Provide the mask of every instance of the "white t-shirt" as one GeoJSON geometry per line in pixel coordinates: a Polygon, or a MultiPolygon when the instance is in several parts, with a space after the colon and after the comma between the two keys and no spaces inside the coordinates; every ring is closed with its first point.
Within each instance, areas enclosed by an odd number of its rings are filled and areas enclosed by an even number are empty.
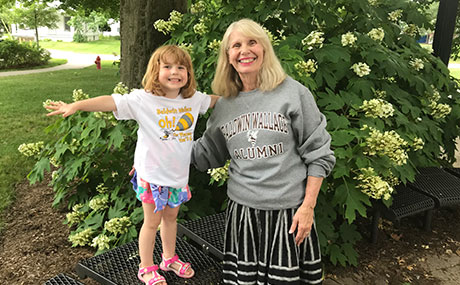
{"type": "Polygon", "coordinates": [[[210,106],[211,97],[197,91],[191,98],[184,98],[180,95],[174,99],[154,95],[141,89],[137,89],[126,95],[112,94],[117,108],[113,115],[119,120],[127,120],[132,119],[137,121],[139,128],[137,133],[138,137],[135,153],[134,163],[138,176],[150,183],[177,188],[185,187],[188,183],[190,158],[193,140],[193,134],[199,114],[204,114],[210,106]]]}

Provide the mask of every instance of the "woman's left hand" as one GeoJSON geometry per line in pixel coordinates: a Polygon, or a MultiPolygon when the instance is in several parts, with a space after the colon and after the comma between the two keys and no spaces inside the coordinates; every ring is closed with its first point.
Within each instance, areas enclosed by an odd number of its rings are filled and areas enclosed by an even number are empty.
{"type": "Polygon", "coordinates": [[[297,233],[295,237],[295,241],[297,245],[300,245],[310,233],[312,227],[314,216],[314,208],[307,205],[302,204],[298,209],[294,215],[292,224],[289,231],[290,234],[294,233],[297,228],[297,233]]]}

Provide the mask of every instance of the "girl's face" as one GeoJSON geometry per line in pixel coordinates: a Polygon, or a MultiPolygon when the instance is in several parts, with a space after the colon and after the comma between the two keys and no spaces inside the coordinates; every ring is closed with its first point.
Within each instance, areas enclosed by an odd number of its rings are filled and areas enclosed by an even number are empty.
{"type": "Polygon", "coordinates": [[[255,39],[245,36],[241,32],[237,31],[233,31],[229,37],[229,41],[228,58],[229,62],[239,74],[241,78],[246,77],[249,79],[257,80],[257,76],[262,65],[264,57],[264,50],[261,44],[255,39]]]}
{"type": "Polygon", "coordinates": [[[171,61],[164,62],[160,60],[159,78],[159,82],[161,86],[167,97],[172,98],[176,98],[180,91],[180,89],[186,85],[188,80],[188,75],[187,68],[183,65],[176,63],[170,63],[171,61]]]}

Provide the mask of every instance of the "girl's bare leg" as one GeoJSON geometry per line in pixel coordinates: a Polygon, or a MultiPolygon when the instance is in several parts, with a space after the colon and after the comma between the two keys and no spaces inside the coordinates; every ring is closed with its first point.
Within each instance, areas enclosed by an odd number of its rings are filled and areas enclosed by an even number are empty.
{"type": "MultiPolygon", "coordinates": [[[[177,217],[179,210],[180,206],[173,208],[166,206],[163,212],[161,223],[160,231],[163,249],[163,255],[165,259],[169,259],[175,256],[175,252],[177,231],[177,217]]],[[[179,269],[181,264],[174,263],[169,266],[175,269],[179,269]]],[[[193,272],[190,267],[186,272],[187,275],[193,272]]]]}
{"type": "MultiPolygon", "coordinates": [[[[139,252],[141,263],[140,267],[148,267],[154,265],[153,256],[155,241],[156,233],[161,221],[162,217],[164,211],[160,211],[154,214],[155,204],[142,203],[144,215],[144,220],[139,235],[139,252]]],[[[144,281],[147,283],[153,276],[152,272],[147,274],[143,275],[144,281]]],[[[167,283],[161,283],[157,285],[164,285],[167,283]]]]}

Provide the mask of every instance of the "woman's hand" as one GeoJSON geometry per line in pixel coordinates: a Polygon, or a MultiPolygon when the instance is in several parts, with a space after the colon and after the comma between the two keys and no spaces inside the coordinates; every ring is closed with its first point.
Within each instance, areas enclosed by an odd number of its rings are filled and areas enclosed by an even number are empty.
{"type": "Polygon", "coordinates": [[[75,113],[77,110],[72,102],[72,104],[67,104],[61,101],[57,102],[51,102],[50,105],[46,106],[47,109],[54,110],[54,111],[47,114],[47,116],[60,115],[61,113],[63,117],[67,117],[75,113]]]}
{"type": "Polygon", "coordinates": [[[304,204],[302,204],[295,213],[291,227],[289,231],[290,234],[294,233],[297,228],[297,233],[295,237],[295,241],[297,245],[300,245],[310,233],[312,227],[314,216],[314,207],[309,206],[304,204]]]}

